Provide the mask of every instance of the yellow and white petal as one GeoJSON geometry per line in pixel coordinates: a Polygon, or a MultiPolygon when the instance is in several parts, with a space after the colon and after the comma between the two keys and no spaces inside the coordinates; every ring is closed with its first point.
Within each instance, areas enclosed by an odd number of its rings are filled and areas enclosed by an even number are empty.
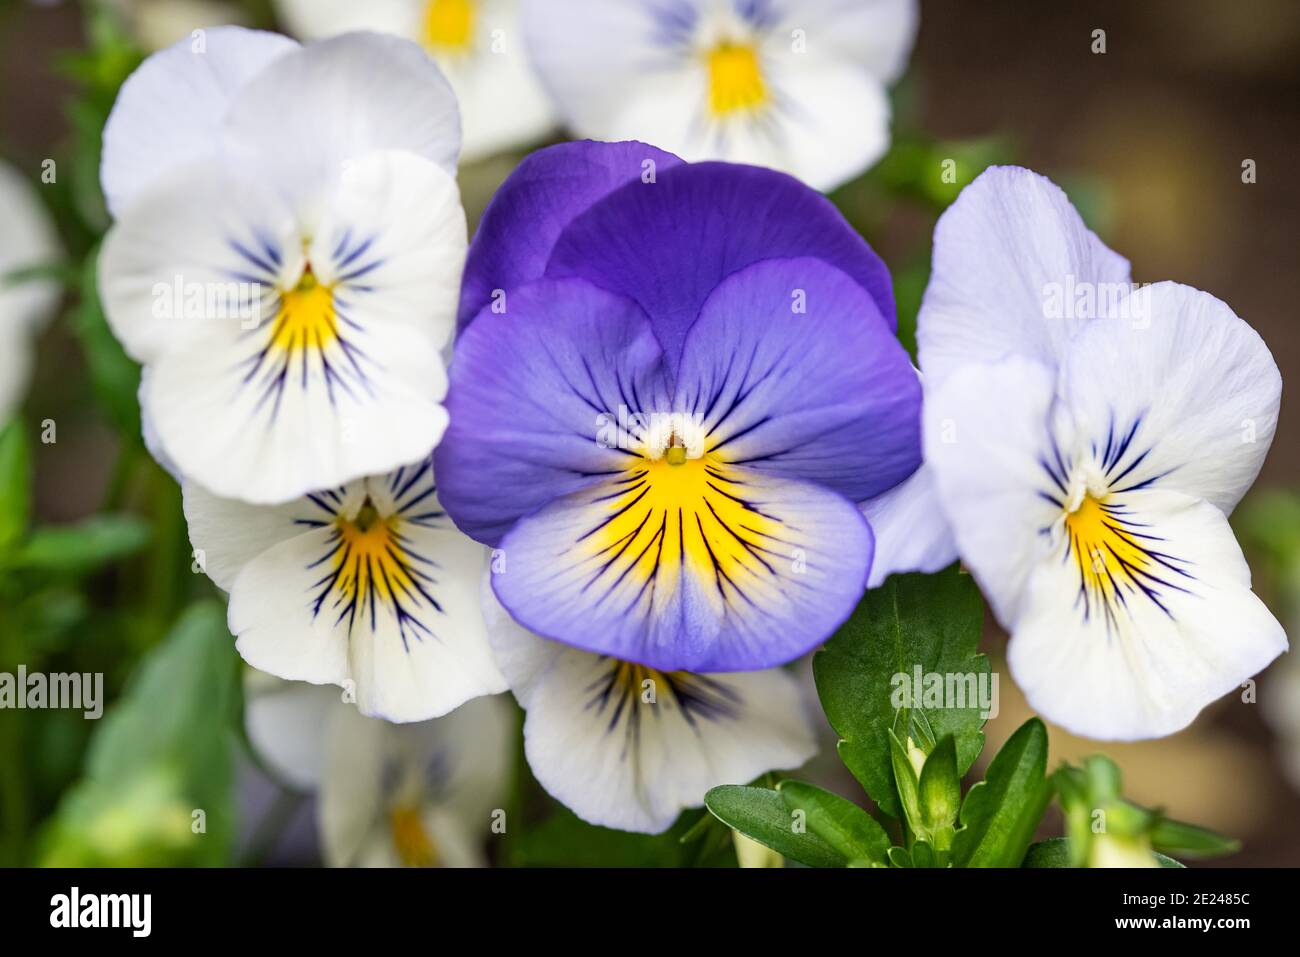
{"type": "Polygon", "coordinates": [[[253,669],[246,669],[244,682],[245,694],[244,721],[249,740],[256,754],[279,780],[300,791],[311,792],[318,788],[323,774],[325,734],[328,719],[336,709],[344,707],[338,689],[301,682],[287,682],[253,669]]]}
{"type": "Polygon", "coordinates": [[[230,102],[251,78],[277,59],[300,49],[296,42],[278,34],[235,27],[206,29],[200,41],[189,36],[150,57],[124,82],[104,129],[100,178],[109,210],[116,216],[145,189],[167,173],[216,153],[230,102]]]}
{"type": "Polygon", "coordinates": [[[1083,736],[1114,741],[1165,736],[1186,727],[1207,704],[1238,687],[1288,648],[1281,625],[1250,589],[1250,572],[1222,512],[1210,503],[1175,492],[1145,490],[1111,495],[1102,503],[1086,503],[1053,532],[1053,550],[1036,566],[1008,651],[1010,668],[1033,708],[1049,720],[1083,736]]]}
{"type": "Polygon", "coordinates": [[[1009,629],[1017,622],[1028,581],[1049,546],[1044,533],[1060,516],[1062,508],[1044,462],[1056,469],[1051,427],[1056,373],[1032,360],[1015,357],[996,364],[963,367],[938,387],[927,377],[923,417],[924,459],[933,476],[940,504],[951,525],[961,558],[976,578],[999,621],[1009,629]]]}
{"type": "Polygon", "coordinates": [[[1101,468],[1112,490],[1158,486],[1208,500],[1229,514],[1257,477],[1275,433],[1282,385],[1279,370],[1262,338],[1224,303],[1206,292],[1166,281],[1137,291],[1126,302],[1128,316],[1089,323],[1073,341],[1063,364],[1061,392],[1076,420],[1094,434],[1101,468]]]}
{"type": "Polygon", "coordinates": [[[337,489],[314,493],[291,509],[261,509],[189,495],[190,513],[199,513],[202,536],[215,545],[218,572],[226,575],[243,559],[230,585],[229,623],[239,652],[253,666],[284,678],[345,686],[361,712],[396,722],[418,721],[444,714],[471,698],[506,690],[487,643],[478,592],[487,552],[453,527],[438,505],[429,467],[422,464],[337,489]],[[269,526],[289,519],[304,531],[273,543],[274,532],[238,531],[240,523],[259,522],[269,526]],[[220,529],[222,519],[233,527],[220,529]]]}
{"type": "Polygon", "coordinates": [[[799,767],[817,752],[810,717],[794,677],[783,670],[705,675],[660,671],[548,641],[518,626],[485,588],[485,608],[491,640],[501,666],[527,713],[524,727],[526,755],[534,775],[547,791],[591,824],[656,834],[668,828],[684,809],[701,805],[705,791],[718,784],[749,780],[768,770],[799,767]]]}
{"type": "Polygon", "coordinates": [[[325,39],[275,61],[243,87],[231,105],[225,127],[225,145],[232,155],[253,158],[256,166],[291,200],[299,215],[310,221],[319,192],[350,173],[352,166],[374,151],[406,151],[429,161],[454,178],[460,149],[460,120],[455,95],[437,64],[415,43],[398,37],[372,33],[354,33],[325,39]]]}
{"type": "Polygon", "coordinates": [[[380,473],[425,455],[437,442],[448,420],[439,402],[446,388],[440,348],[450,335],[466,243],[464,219],[454,181],[442,169],[409,153],[369,154],[338,181],[306,247],[292,213],[248,173],[201,164],[170,179],[129,208],[107,238],[98,273],[109,322],[134,357],[153,364],[142,384],[142,404],[163,453],[181,472],[219,495],[260,503],[281,502],[367,474],[380,473]],[[408,203],[420,207],[421,216],[410,216],[408,203]]]}

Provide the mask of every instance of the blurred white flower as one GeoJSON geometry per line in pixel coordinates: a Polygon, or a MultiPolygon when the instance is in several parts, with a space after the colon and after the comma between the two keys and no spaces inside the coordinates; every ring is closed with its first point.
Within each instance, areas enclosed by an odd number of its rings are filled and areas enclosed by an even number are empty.
{"type": "Polygon", "coordinates": [[[0,161],[0,285],[0,424],[7,419],[20,402],[30,376],[35,335],[51,316],[58,297],[58,288],[55,282],[16,275],[33,267],[51,264],[60,257],[59,245],[49,215],[37,199],[33,188],[16,168],[0,161]]]}
{"type": "Polygon", "coordinates": [[[159,50],[191,36],[194,30],[211,28],[222,25],[245,25],[247,16],[238,4],[221,0],[104,0],[105,5],[113,10],[125,28],[141,47],[149,51],[159,50]]]}
{"type": "Polygon", "coordinates": [[[555,125],[551,106],[526,56],[519,17],[520,0],[277,0],[273,4],[288,32],[308,41],[354,30],[372,30],[394,34],[420,43],[434,57],[449,79],[459,101],[463,127],[461,160],[470,161],[543,138],[555,125]]]}
{"type": "Polygon", "coordinates": [[[303,48],[283,36],[231,27],[214,29],[153,55],[125,82],[105,129],[101,179],[114,223],[98,262],[100,291],[110,325],[130,355],[145,366],[140,395],[146,434],[160,459],[220,496],[274,504],[415,461],[436,445],[447,423],[442,350],[452,331],[466,246],[466,225],[454,177],[459,145],[456,98],[435,64],[415,43],[377,34],[349,34],[303,48]]]}
{"type": "Polygon", "coordinates": [[[765,166],[793,174],[817,189],[830,190],[871,167],[889,148],[890,107],[885,88],[904,70],[917,28],[917,0],[524,0],[524,29],[529,52],[566,125],[577,135],[596,139],[648,141],[689,161],[722,160],[765,166]]]}
{"type": "Polygon", "coordinates": [[[240,654],[252,666],[283,678],[343,686],[362,713],[401,723],[441,716],[472,698],[507,690],[487,642],[477,589],[486,564],[487,550],[456,529],[438,504],[431,467],[425,462],[381,476],[358,480],[279,506],[257,506],[216,497],[190,482],[183,486],[185,511],[198,565],[230,595],[229,626],[240,654]]]}
{"type": "Polygon", "coordinates": [[[334,689],[255,676],[246,681],[245,724],[253,750],[276,776],[293,789],[317,793],[317,820],[323,859],[327,866],[421,866],[474,867],[487,865],[483,843],[495,824],[504,828],[515,728],[511,707],[503,697],[479,698],[438,719],[414,724],[396,725],[359,715],[334,689]]]}
{"type": "Polygon", "coordinates": [[[526,758],[536,779],[552,795],[588,823],[630,831],[658,833],[669,828],[683,810],[700,806],[712,786],[748,781],[769,770],[798,768],[817,752],[812,722],[795,676],[782,669],[710,675],[660,671],[541,638],[516,623],[499,603],[485,575],[482,592],[490,642],[517,702],[527,711],[524,728],[526,758]]]}

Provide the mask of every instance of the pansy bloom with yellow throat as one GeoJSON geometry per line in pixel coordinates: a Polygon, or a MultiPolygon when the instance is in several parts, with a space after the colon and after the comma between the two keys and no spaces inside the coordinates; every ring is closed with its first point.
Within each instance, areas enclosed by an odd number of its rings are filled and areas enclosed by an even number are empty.
{"type": "Polygon", "coordinates": [[[308,41],[354,30],[372,30],[395,34],[420,43],[446,73],[459,101],[463,125],[462,161],[468,162],[515,146],[539,140],[555,125],[551,105],[527,57],[520,20],[520,0],[279,0],[273,4],[289,32],[308,41]]]}
{"type": "Polygon", "coordinates": [[[886,87],[903,72],[917,25],[917,0],[524,0],[524,21],[529,52],[564,121],[578,135],[609,140],[636,138],[651,141],[692,161],[716,159],[761,165],[791,173],[818,189],[832,189],[873,165],[888,149],[890,110],[886,87]]]}
{"type": "Polygon", "coordinates": [[[99,258],[99,285],[109,323],[129,354],[144,365],[140,395],[146,440],[160,461],[220,496],[274,504],[407,463],[427,454],[445,429],[443,348],[450,336],[466,246],[466,226],[455,178],[460,133],[455,96],[432,60],[412,42],[379,34],[349,34],[306,47],[274,34],[219,27],[153,55],[124,83],[104,132],[102,182],[114,222],[99,258]]]}
{"type": "Polygon", "coordinates": [[[1064,193],[1045,178],[1022,168],[994,168],[967,187],[936,227],[933,273],[920,314],[918,338],[926,391],[925,455],[964,562],[979,582],[1000,622],[1009,630],[1008,664],[1036,711],[1076,733],[1109,740],[1168,735],[1188,725],[1205,705],[1238,687],[1288,647],[1282,627],[1251,589],[1251,574],[1226,518],[1257,476],[1275,432],[1281,388],[1279,371],[1261,337],[1224,303],[1205,292],[1170,282],[1134,288],[1127,263],[1088,230],[1064,193]]]}
{"type": "Polygon", "coordinates": [[[885,265],[822,196],[783,173],[722,163],[687,164],[644,143],[570,143],[536,153],[505,183],[488,211],[469,256],[448,405],[452,423],[434,458],[443,505],[461,530],[496,549],[493,591],[514,619],[538,635],[654,668],[711,672],[759,669],[789,661],[826,639],[863,595],[874,558],[890,568],[895,557],[877,553],[871,525],[856,505],[902,487],[920,465],[919,382],[895,334],[892,292],[885,265]]]}

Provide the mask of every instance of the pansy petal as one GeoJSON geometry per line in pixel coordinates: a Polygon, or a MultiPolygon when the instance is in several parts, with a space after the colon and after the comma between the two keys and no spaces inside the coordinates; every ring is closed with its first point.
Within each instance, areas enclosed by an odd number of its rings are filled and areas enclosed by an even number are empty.
{"type": "Polygon", "coordinates": [[[245,677],[244,721],[249,741],[255,753],[281,781],[303,792],[314,791],[321,782],[324,759],[324,730],[334,710],[343,707],[341,692],[337,688],[300,682],[288,682],[253,669],[247,669],[245,677]]]}
{"type": "Polygon", "coordinates": [[[1180,493],[1145,490],[1108,496],[1106,524],[1092,522],[1093,534],[1078,529],[1087,519],[1074,519],[1075,532],[1039,563],[1028,584],[1028,597],[1008,650],[1010,668],[1035,711],[1075,733],[1112,741],[1164,736],[1185,728],[1207,704],[1238,687],[1288,648],[1283,628],[1250,589],[1250,572],[1222,512],[1209,503],[1180,493]]]}
{"type": "Polygon", "coordinates": [[[660,170],[652,183],[638,181],[620,188],[575,219],[557,242],[547,269],[548,277],[578,276],[637,301],[650,317],[671,369],[676,370],[686,336],[710,293],[728,276],[764,259],[809,257],[820,259],[846,273],[869,293],[885,323],[892,330],[896,322],[890,279],[885,265],[829,201],[792,177],[766,169],[719,163],[697,163],[660,170]]]}
{"type": "Polygon", "coordinates": [[[492,301],[494,290],[506,292],[542,276],[556,241],[574,217],[617,188],[641,178],[648,168],[661,171],[681,162],[677,157],[641,142],[602,143],[570,142],[544,148],[528,155],[494,195],[481,220],[466,264],[459,315],[461,328],[492,301]]]}
{"type": "Polygon", "coordinates": [[[772,29],[773,45],[780,44],[784,53],[791,50],[791,30],[801,30],[807,45],[806,53],[790,54],[855,65],[878,81],[891,82],[898,78],[906,67],[917,30],[919,7],[917,0],[775,0],[768,4],[768,16],[779,25],[772,29]]]}
{"type": "Polygon", "coordinates": [[[892,489],[859,504],[875,535],[875,550],[868,587],[878,587],[890,574],[913,571],[931,573],[945,568],[958,558],[957,547],[951,527],[940,506],[934,475],[931,467],[923,463],[913,474],[892,489]]]}
{"type": "Polygon", "coordinates": [[[279,34],[236,27],[219,27],[205,30],[201,41],[188,36],[148,58],[123,84],[104,129],[101,168],[101,180],[108,208],[117,217],[144,190],[166,174],[215,153],[230,102],[247,82],[274,61],[299,49],[298,44],[279,34]]]}
{"type": "MultiPolygon", "coordinates": [[[[59,284],[52,280],[27,277],[15,282],[9,280],[11,274],[38,267],[53,265],[63,258],[51,216],[42,205],[30,183],[18,170],[0,161],[0,208],[3,212],[4,228],[0,232],[0,332],[23,336],[38,330],[52,315],[60,294],[59,284]]],[[[18,350],[27,351],[25,346],[14,345],[18,350]]]]}
{"type": "Polygon", "coordinates": [[[232,104],[225,130],[227,148],[237,156],[252,156],[283,194],[295,200],[295,207],[317,187],[331,182],[352,163],[374,150],[405,150],[430,161],[454,178],[460,146],[460,121],[455,97],[443,73],[417,44],[397,37],[370,33],[351,33],[317,42],[271,64],[244,86],[232,104]]]}
{"type": "Polygon", "coordinates": [[[685,341],[678,373],[674,410],[698,417],[705,436],[705,452],[725,461],[778,476],[814,481],[858,502],[887,491],[911,474],[920,463],[920,384],[905,352],[879,314],[871,297],[845,273],[815,258],[761,261],[725,278],[707,299],[685,341]]]}
{"type": "Polygon", "coordinates": [[[1072,342],[1062,370],[1062,394],[1077,419],[1089,424],[1113,491],[1154,486],[1206,499],[1228,514],[1255,480],[1274,437],[1280,401],[1281,377],[1271,354],[1257,333],[1215,297],[1186,286],[1168,282],[1142,288],[1131,297],[1129,318],[1090,322],[1072,342]]]}
{"type": "Polygon", "coordinates": [[[556,500],[516,524],[500,543],[505,568],[493,577],[494,592],[517,620],[533,631],[584,649],[659,668],[704,671],[752,670],[787,662],[824,640],[853,611],[864,589],[872,554],[872,534],[866,521],[849,500],[814,484],[775,477],[750,469],[695,459],[679,465],[641,460],[621,475],[556,500]]]}
{"type": "Polygon", "coordinates": [[[418,25],[420,4],[411,0],[368,0],[364,3],[358,3],[354,0],[273,0],[275,12],[289,33],[304,40],[318,40],[344,33],[367,30],[395,34],[401,36],[412,36],[418,25]]]}
{"type": "Polygon", "coordinates": [[[936,387],[927,376],[924,410],[925,463],[933,473],[938,498],[950,522],[959,551],[1003,625],[1011,628],[1017,618],[1027,582],[1047,546],[1042,532],[1060,516],[1061,508],[1044,463],[1052,464],[1049,425],[1056,377],[1051,370],[1032,360],[1017,357],[993,364],[976,364],[956,371],[948,381],[936,387]]]}
{"type": "Polygon", "coordinates": [[[526,755],[534,775],[547,791],[591,824],[655,834],[669,828],[682,810],[702,804],[705,791],[718,784],[749,780],[769,770],[797,768],[814,755],[816,747],[812,726],[795,678],[781,669],[744,673],[705,675],[660,671],[585,652],[539,638],[514,622],[501,608],[486,607],[491,642],[501,660],[510,662],[511,685],[527,711],[524,730],[526,755]]]}
{"type": "Polygon", "coordinates": [[[661,373],[661,352],[644,315],[634,303],[578,280],[536,282],[511,293],[505,313],[484,312],[460,337],[451,371],[452,384],[446,401],[452,424],[434,455],[441,495],[460,528],[473,538],[494,546],[517,519],[565,494],[621,471],[637,456],[617,442],[621,408],[630,413],[669,408],[661,373]],[[609,442],[602,438],[602,430],[610,430],[609,442]]]}
{"type": "Polygon", "coordinates": [[[390,469],[428,454],[447,422],[439,402],[445,381],[439,347],[450,334],[456,294],[456,267],[464,253],[464,222],[453,181],[439,167],[406,153],[373,153],[339,182],[307,253],[315,273],[311,291],[300,288],[304,260],[288,213],[251,180],[201,165],[150,191],[111,231],[100,261],[100,283],[110,323],[133,355],[154,363],[142,385],[142,401],[163,453],[186,475],[218,494],[260,503],[285,501],[311,490],[390,469]],[[395,213],[403,203],[417,202],[427,212],[415,220],[395,213]],[[193,295],[199,297],[194,317],[188,316],[193,295]]]}
{"type": "Polygon", "coordinates": [[[1064,193],[1047,178],[1020,167],[993,167],[967,186],[936,224],[931,275],[918,319],[918,346],[921,369],[938,386],[959,365],[1021,355],[1055,368],[1063,358],[1065,342],[1093,316],[1077,314],[1070,290],[1091,288],[1099,315],[1109,298],[1128,293],[1130,278],[1128,261],[1107,248],[1086,226],[1064,193]],[[1059,317],[1054,317],[1053,302],[1060,306],[1059,317]]]}
{"type": "Polygon", "coordinates": [[[223,590],[229,591],[238,573],[244,566],[271,547],[317,526],[327,515],[310,500],[296,500],[279,506],[261,506],[214,495],[193,482],[182,482],[183,506],[196,564],[223,590]]]}

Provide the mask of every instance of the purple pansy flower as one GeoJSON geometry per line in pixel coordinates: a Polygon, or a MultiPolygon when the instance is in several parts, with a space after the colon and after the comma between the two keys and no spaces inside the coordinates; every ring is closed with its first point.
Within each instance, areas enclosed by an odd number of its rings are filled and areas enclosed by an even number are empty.
{"type": "Polygon", "coordinates": [[[762,668],[788,661],[824,640],[851,612],[868,582],[877,540],[859,504],[902,495],[920,465],[919,381],[895,334],[894,307],[887,268],[826,199],[790,177],[770,170],[722,163],[691,164],[639,142],[556,146],[534,154],[507,180],[487,212],[469,255],[447,405],[452,423],[434,458],[443,505],[463,532],[499,550],[492,589],[515,620],[540,635],[653,668],[722,671],[762,668]]]}

